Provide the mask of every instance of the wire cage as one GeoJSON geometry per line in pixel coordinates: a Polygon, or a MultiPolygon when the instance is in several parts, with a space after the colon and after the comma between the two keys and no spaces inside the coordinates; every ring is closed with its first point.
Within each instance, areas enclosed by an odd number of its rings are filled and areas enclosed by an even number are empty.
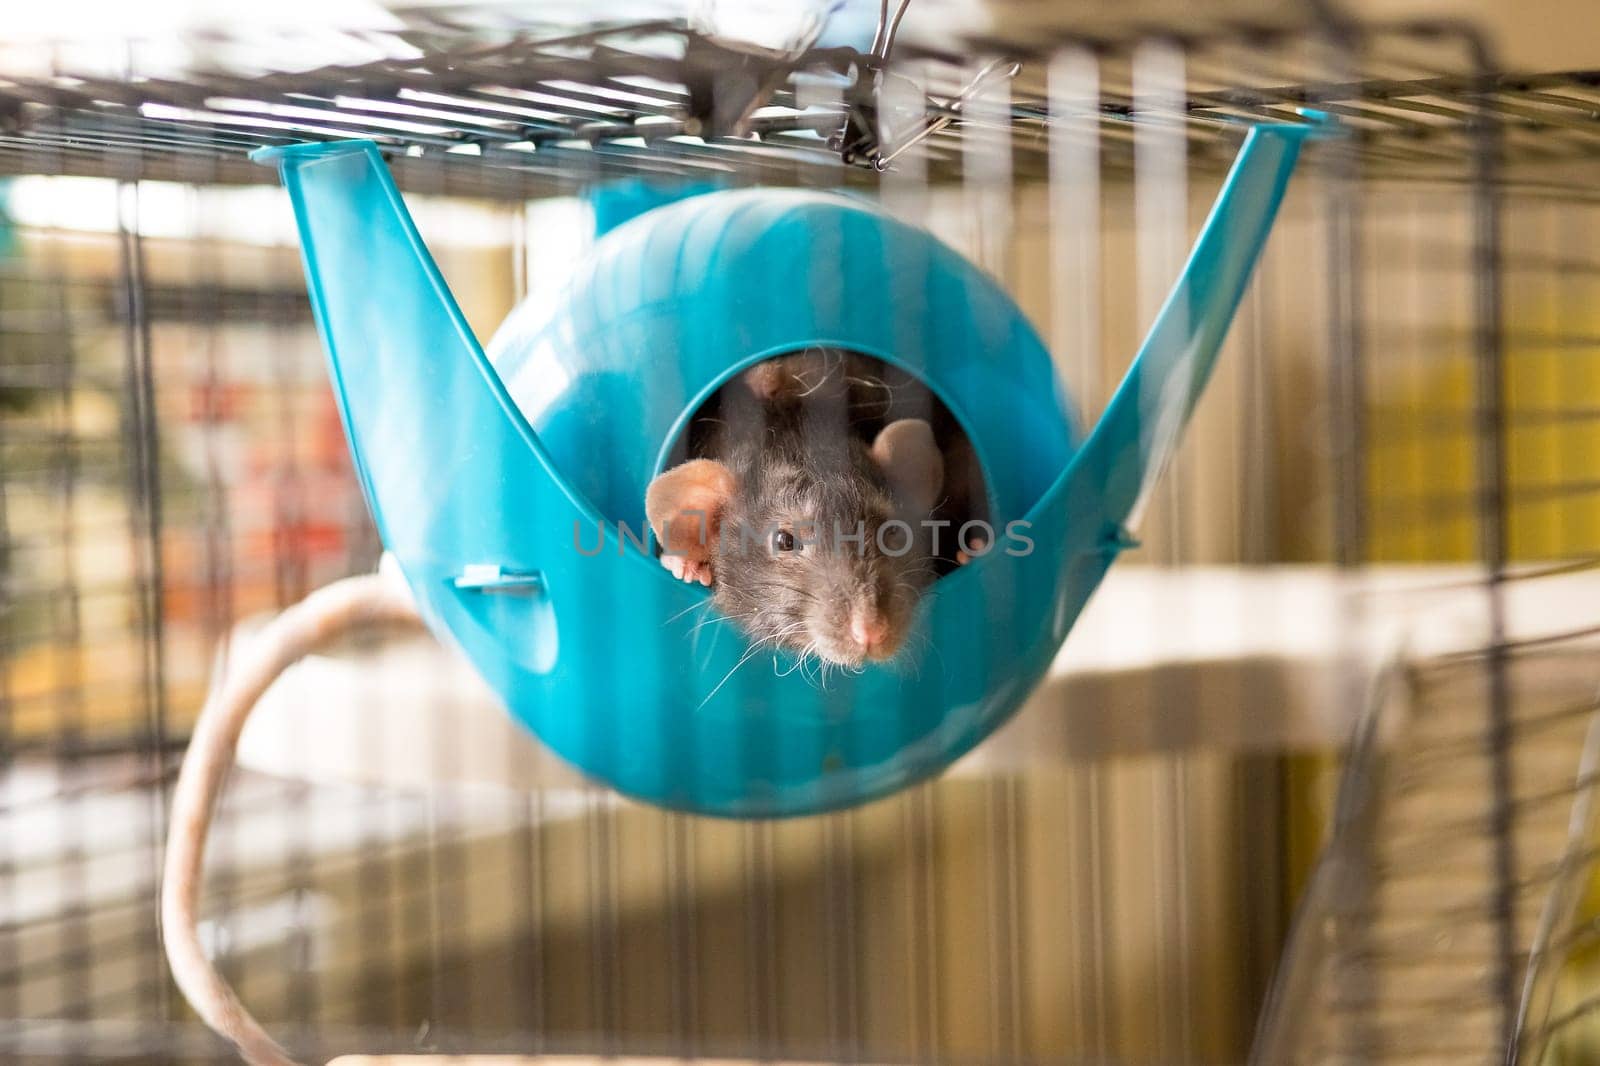
{"type": "Polygon", "coordinates": [[[692,20],[555,25],[470,6],[400,12],[382,29],[87,51],[0,47],[0,818],[0,1052],[10,1061],[232,1062],[167,978],[155,907],[172,780],[207,688],[264,618],[329,580],[376,567],[381,549],[347,456],[282,194],[245,155],[258,147],[361,136],[380,145],[469,321],[486,336],[516,301],[543,298],[594,238],[586,188],[636,177],[855,189],[955,246],[1001,280],[1045,336],[1090,423],[1164,295],[1246,126],[1312,108],[1336,117],[1344,135],[1309,147],[1183,450],[1146,514],[1141,546],[1114,570],[1043,685],[1009,725],[938,780],[851,811],[778,822],[708,820],[632,804],[573,774],[507,721],[468,669],[428,638],[377,633],[299,663],[257,710],[213,832],[202,938],[245,1002],[298,1055],[496,1053],[833,1062],[1590,1062],[1598,1055],[1593,804],[1597,751],[1597,390],[1600,72],[1502,72],[1489,39],[1465,24],[1356,22],[1317,8],[1284,22],[994,29],[956,40],[903,3],[855,43],[832,43],[822,20],[759,47],[692,20]]]}

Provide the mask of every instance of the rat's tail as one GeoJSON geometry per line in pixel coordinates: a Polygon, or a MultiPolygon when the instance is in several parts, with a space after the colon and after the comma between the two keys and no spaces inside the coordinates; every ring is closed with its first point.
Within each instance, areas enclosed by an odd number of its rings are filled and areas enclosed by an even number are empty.
{"type": "Polygon", "coordinates": [[[293,1060],[259,1025],[206,957],[196,931],[207,834],[221,788],[232,765],[242,728],[258,699],[288,666],[352,629],[376,623],[421,624],[416,608],[403,583],[384,573],[343,579],[316,591],[275,618],[214,688],[196,723],[174,790],[161,893],[162,934],[170,969],[181,992],[208,1026],[234,1043],[250,1066],[294,1066],[293,1060]]]}

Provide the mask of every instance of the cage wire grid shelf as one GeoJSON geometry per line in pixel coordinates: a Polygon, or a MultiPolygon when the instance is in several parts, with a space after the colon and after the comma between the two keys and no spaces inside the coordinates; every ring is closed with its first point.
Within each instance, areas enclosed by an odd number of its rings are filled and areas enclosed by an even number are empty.
{"type": "MultiPolygon", "coordinates": [[[[1471,153],[1471,126],[1492,119],[1510,157],[1540,164],[1589,158],[1594,150],[1593,114],[1600,97],[1600,71],[1508,75],[1468,63],[1471,35],[1458,26],[1418,24],[1371,35],[1380,44],[1331,78],[1338,38],[1322,38],[1320,58],[1304,33],[1265,25],[1188,36],[975,42],[967,55],[900,44],[895,63],[917,74],[908,91],[877,96],[886,63],[848,47],[772,51],[721,39],[676,22],[644,22],[545,39],[520,35],[485,46],[424,34],[406,56],[356,66],[247,76],[185,71],[182,77],[109,78],[54,71],[0,81],[0,168],[37,174],[46,161],[61,173],[261,182],[264,176],[242,158],[252,148],[313,140],[370,137],[393,156],[401,182],[450,181],[452,190],[513,197],[560,190],[611,175],[745,175],[745,180],[793,182],[810,164],[828,168],[839,162],[840,137],[864,138],[845,158],[868,165],[918,143],[933,181],[960,174],[963,102],[995,80],[1009,80],[1014,172],[1019,179],[1042,179],[1048,163],[1047,123],[1060,106],[1045,85],[1050,58],[1076,52],[1093,57],[1104,73],[1097,99],[1107,165],[1131,170],[1136,110],[1130,67],[1135,46],[1152,42],[1186,52],[1190,93],[1167,117],[1184,125],[1189,157],[1198,165],[1225,166],[1244,121],[1295,121],[1297,106],[1316,106],[1339,117],[1362,155],[1365,172],[1410,178],[1458,172],[1471,153]]],[[[824,180],[867,177],[847,169],[824,180]]]]}
{"type": "MultiPolygon", "coordinates": [[[[528,201],[634,175],[863,188],[976,255],[1037,315],[1085,407],[1100,403],[1187,247],[1193,189],[1210,191],[1250,121],[1294,121],[1306,105],[1336,116],[1349,136],[1315,148],[1223,357],[1223,393],[1155,505],[1141,562],[1205,592],[1206,564],[1314,564],[1324,576],[1266,594],[1278,624],[1326,598],[1331,666],[1313,683],[1295,674],[1264,702],[1316,687],[1361,728],[1345,764],[1333,833],[1317,864],[1316,798],[1343,733],[1287,744],[1269,730],[1218,753],[1169,724],[1195,707],[1250,703],[1253,674],[1161,665],[1119,689],[1099,675],[1081,691],[1148,725],[1149,737],[1045,746],[858,811],[794,824],[721,824],[630,808],[594,787],[401,789],[237,774],[215,833],[207,934],[224,970],[273,1031],[305,1055],[404,1050],[624,1053],[874,1062],[1491,1062],[1582,1062],[1593,1050],[1595,908],[1591,898],[1595,600],[1586,594],[1600,539],[1592,470],[1595,380],[1600,72],[1504,74],[1469,27],[1332,23],[978,40],[945,51],[903,39],[887,63],[846,48],[760,50],[666,21],[552,34],[417,15],[377,62],[301,72],[84,74],[68,67],[0,76],[0,173],[103,180],[111,222],[97,230],[12,197],[0,270],[0,543],[6,560],[0,714],[6,782],[0,806],[0,1054],[24,1061],[229,1061],[166,983],[153,906],[168,788],[212,660],[236,620],[375,562],[377,547],[343,454],[291,248],[229,237],[206,198],[272,177],[243,159],[250,149],[310,139],[373,138],[407,192],[474,207],[504,233],[486,254],[443,213],[430,230],[447,276],[520,296],[540,269],[528,201]],[[1379,672],[1357,669],[1372,620],[1442,597],[1471,620],[1464,638],[1408,646],[1379,672]],[[191,226],[152,236],[142,182],[191,186],[191,226]],[[1420,562],[1424,578],[1368,583],[1367,570],[1420,562]]],[[[1180,592],[1149,629],[1200,629],[1214,621],[1180,592]]],[[[461,757],[447,728],[424,737],[443,763],[461,757]]],[[[468,316],[489,325],[505,307],[468,296],[468,316]]],[[[1028,711],[1010,743],[1026,748],[1041,715],[1028,711]]],[[[467,697],[430,690],[448,720],[467,697]]]]}

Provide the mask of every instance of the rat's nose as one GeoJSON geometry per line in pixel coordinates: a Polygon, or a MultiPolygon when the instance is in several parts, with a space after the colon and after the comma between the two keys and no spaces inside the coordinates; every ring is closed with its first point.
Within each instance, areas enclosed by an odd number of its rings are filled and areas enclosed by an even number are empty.
{"type": "Polygon", "coordinates": [[[869,654],[881,649],[889,635],[889,626],[882,616],[875,612],[859,610],[852,611],[850,622],[850,634],[855,643],[869,654]]]}

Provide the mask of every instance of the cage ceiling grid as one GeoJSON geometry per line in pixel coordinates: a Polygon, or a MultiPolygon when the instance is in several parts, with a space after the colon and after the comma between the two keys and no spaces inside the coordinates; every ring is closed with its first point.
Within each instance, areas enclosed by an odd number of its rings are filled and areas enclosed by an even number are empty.
{"type": "MultiPolygon", "coordinates": [[[[547,39],[519,36],[487,46],[425,38],[406,55],[357,66],[247,76],[214,71],[138,79],[85,76],[70,70],[0,80],[0,169],[35,174],[45,159],[60,173],[147,177],[160,174],[217,181],[263,181],[243,157],[255,147],[351,137],[373,138],[395,160],[402,184],[429,173],[461,190],[516,197],[624,174],[744,175],[750,181],[792,181],[803,164],[859,163],[866,171],[917,143],[934,180],[960,174],[963,102],[995,81],[1008,81],[1017,177],[1045,176],[1052,102],[1046,82],[1050,57],[1081,51],[1104,72],[1097,98],[1107,166],[1131,171],[1134,111],[1130,42],[1115,38],[977,42],[969,55],[902,45],[895,58],[919,101],[896,116],[879,111],[884,62],[845,46],[774,52],[716,38],[677,22],[644,22],[547,39]],[[414,159],[438,160],[444,171],[410,164],[414,159]]],[[[1383,47],[1343,52],[1327,41],[1321,56],[1284,47],[1305,37],[1275,27],[1232,28],[1225,34],[1145,38],[1185,51],[1190,92],[1177,112],[1195,165],[1225,166],[1243,121],[1296,121],[1295,107],[1316,105],[1342,119],[1369,173],[1413,179],[1460,170],[1472,124],[1494,119],[1514,157],[1540,163],[1593,155],[1592,115],[1600,97],[1600,70],[1530,75],[1467,70],[1462,36],[1452,27],[1418,25],[1373,36],[1383,47]],[[1328,77],[1334,61],[1351,64],[1338,80],[1328,77]]],[[[848,170],[828,180],[866,177],[848,170]]]]}
{"type": "MultiPolygon", "coordinates": [[[[1326,764],[1269,750],[1216,753],[1170,732],[1190,704],[1245,702],[1247,676],[1156,671],[1114,709],[1149,725],[1150,746],[1104,741],[1100,760],[1042,743],[1005,773],[954,776],[867,809],[789,825],[731,825],[636,809],[593,787],[508,796],[441,787],[420,794],[239,776],[218,825],[207,943],[245,999],[297,1051],[563,1051],[859,1061],[1398,1062],[1542,1060],[1592,1051],[1593,906],[1579,898],[1594,856],[1588,818],[1595,617],[1583,583],[1599,551],[1592,478],[1576,460],[1594,428],[1592,361],[1600,72],[1502,73],[1463,26],[1261,25],[930,43],[907,35],[887,61],[855,47],[756,48],[673,20],[558,31],[416,14],[402,32],[358,41],[383,59],[318,69],[142,70],[135,51],[115,77],[71,66],[0,72],[0,174],[180,183],[197,193],[272,180],[248,152],[305,141],[372,139],[407,192],[497,201],[510,268],[439,225],[445,269],[520,291],[531,263],[525,201],[629,176],[874,189],[939,232],[963,237],[1043,322],[1091,411],[1152,315],[1188,245],[1190,184],[1209,195],[1252,121],[1300,122],[1306,106],[1336,117],[1346,136],[1314,148],[1231,341],[1219,408],[1152,509],[1148,563],[1459,563],[1399,592],[1339,594],[1334,639],[1358,643],[1368,614],[1455,591],[1484,613],[1463,649],[1419,648],[1366,690],[1337,669],[1319,683],[1366,720],[1346,769],[1332,840],[1314,870],[1305,811],[1326,764]],[[1577,560],[1564,568],[1512,569],[1530,559],[1577,560]],[[1085,300],[1073,281],[1116,296],[1085,300]]],[[[238,614],[291,601],[319,580],[372,565],[375,542],[344,458],[292,252],[194,227],[152,237],[117,192],[106,227],[11,201],[0,265],[0,568],[7,592],[0,669],[6,784],[0,809],[0,1047],[35,1060],[228,1061],[164,981],[152,896],[167,793],[214,652],[238,614]]],[[[1272,607],[1283,629],[1309,610],[1299,598],[1272,607]]],[[[1155,630],[1196,622],[1181,610],[1146,619],[1155,630]]],[[[455,723],[464,697],[429,694],[455,723]]],[[[423,739],[451,758],[450,728],[423,739]]]]}

